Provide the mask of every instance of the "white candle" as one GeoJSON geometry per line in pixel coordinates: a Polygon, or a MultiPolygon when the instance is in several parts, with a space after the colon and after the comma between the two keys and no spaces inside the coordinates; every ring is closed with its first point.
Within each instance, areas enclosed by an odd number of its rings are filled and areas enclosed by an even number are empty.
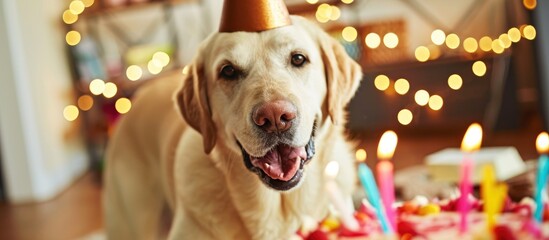
{"type": "Polygon", "coordinates": [[[337,209],[340,214],[340,217],[343,224],[347,229],[355,231],[359,229],[359,225],[356,219],[354,218],[352,208],[348,206],[335,180],[339,170],[339,166],[338,162],[332,161],[327,164],[325,169],[326,183],[326,190],[333,206],[337,209]]]}

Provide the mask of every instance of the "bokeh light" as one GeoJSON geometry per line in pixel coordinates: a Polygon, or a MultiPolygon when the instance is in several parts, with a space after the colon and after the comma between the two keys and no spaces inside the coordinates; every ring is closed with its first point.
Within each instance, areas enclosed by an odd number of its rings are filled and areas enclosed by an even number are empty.
{"type": "Polygon", "coordinates": [[[519,29],[515,27],[514,27],[510,29],[509,28],[508,33],[507,33],[510,40],[515,43],[519,42],[521,38],[521,34],[519,29]]]}
{"type": "Polygon", "coordinates": [[[477,42],[474,38],[470,37],[464,40],[463,45],[464,50],[469,53],[473,53],[477,51],[478,47],[478,43],[477,42]]]}
{"type": "Polygon", "coordinates": [[[70,46],[74,46],[78,44],[81,40],[81,34],[77,31],[71,30],[73,31],[69,31],[66,35],[66,41],[70,46]]]}
{"type": "Polygon", "coordinates": [[[396,92],[401,95],[405,95],[409,91],[410,87],[408,80],[401,78],[396,81],[395,82],[394,87],[396,92]]]}
{"type": "Polygon", "coordinates": [[[103,92],[103,96],[107,98],[111,98],[115,96],[118,90],[117,85],[111,82],[107,82],[105,85],[105,90],[103,92]]]}
{"type": "Polygon", "coordinates": [[[80,110],[81,109],[83,111],[87,111],[91,109],[93,106],[94,101],[92,97],[88,95],[83,95],[78,98],[77,104],[80,110]]]}
{"type": "Polygon", "coordinates": [[[65,24],[71,24],[75,23],[78,19],[78,15],[74,14],[69,10],[65,10],[63,13],[62,18],[65,24]]]}
{"type": "Polygon", "coordinates": [[[428,48],[424,46],[420,46],[415,49],[415,56],[417,60],[421,62],[425,62],[429,59],[430,55],[430,52],[428,48]]]}
{"type": "Polygon", "coordinates": [[[492,41],[492,49],[494,53],[499,54],[503,53],[503,52],[505,48],[504,49],[503,44],[500,39],[496,39],[492,41]]]}
{"type": "Polygon", "coordinates": [[[132,106],[131,101],[127,98],[119,98],[115,103],[115,108],[120,114],[124,114],[130,111],[130,110],[132,106]]]}
{"type": "Polygon", "coordinates": [[[160,73],[163,69],[162,63],[159,61],[155,59],[152,59],[148,62],[147,67],[148,71],[152,74],[155,75],[160,73]]]}
{"type": "Polygon", "coordinates": [[[504,48],[508,48],[510,47],[512,43],[507,33],[504,33],[500,35],[498,39],[499,39],[501,43],[504,48]]]}
{"type": "Polygon", "coordinates": [[[104,92],[105,88],[105,83],[103,80],[99,79],[95,79],[90,82],[89,87],[90,92],[95,95],[100,95],[104,92]]]}
{"type": "Polygon", "coordinates": [[[536,35],[536,30],[532,25],[528,25],[523,28],[523,35],[525,39],[531,40],[535,39],[536,35]]]}
{"type": "Polygon", "coordinates": [[[414,99],[417,104],[421,106],[425,106],[429,101],[429,97],[430,97],[429,93],[425,90],[418,90],[415,94],[414,99]]]}
{"type": "Polygon", "coordinates": [[[399,42],[399,38],[398,37],[395,33],[391,32],[385,34],[383,38],[383,42],[386,47],[391,49],[397,47],[399,42]]]}
{"type": "Polygon", "coordinates": [[[96,1],[92,0],[82,0],[83,4],[84,2],[85,7],[91,7],[94,3],[96,1]]]}
{"type": "Polygon", "coordinates": [[[460,44],[460,40],[459,36],[453,33],[450,33],[446,38],[445,42],[448,48],[453,49],[454,49],[458,48],[460,44]]]}
{"type": "Polygon", "coordinates": [[[441,45],[444,44],[446,37],[446,35],[443,30],[437,29],[431,33],[431,39],[433,43],[437,45],[441,45]]]}
{"type": "Polygon", "coordinates": [[[306,2],[310,4],[314,4],[318,3],[318,0],[306,0],[306,2]]]}
{"type": "Polygon", "coordinates": [[[343,29],[341,34],[342,34],[343,39],[348,42],[352,42],[355,41],[358,35],[358,34],[357,30],[353,27],[352,26],[348,26],[343,29]]]}
{"type": "Polygon", "coordinates": [[[379,75],[375,78],[374,83],[375,86],[378,90],[383,91],[387,90],[390,84],[390,82],[389,78],[385,75],[379,75]]]}
{"type": "Polygon", "coordinates": [[[443,106],[443,100],[441,96],[437,95],[433,95],[429,98],[428,105],[431,109],[436,111],[440,110],[443,106]]]}
{"type": "Polygon", "coordinates": [[[475,61],[472,66],[472,70],[475,75],[480,77],[485,75],[487,70],[487,68],[484,62],[480,61],[475,61]]]}
{"type": "Polygon", "coordinates": [[[132,65],[128,67],[126,71],[126,75],[129,80],[134,81],[138,80],[142,77],[143,73],[143,72],[142,68],[136,65],[132,65]]]}
{"type": "Polygon", "coordinates": [[[170,61],[170,57],[167,53],[159,51],[159,52],[154,53],[152,58],[156,60],[160,63],[162,67],[164,67],[168,65],[170,61]]]}
{"type": "Polygon", "coordinates": [[[69,9],[73,14],[77,15],[81,14],[84,10],[85,8],[85,4],[80,0],[74,0],[70,3],[69,8],[69,9]]]}
{"type": "Polygon", "coordinates": [[[72,121],[76,120],[79,115],[79,111],[77,107],[73,105],[69,105],[65,107],[63,113],[64,118],[68,121],[72,121]]]}
{"type": "Polygon", "coordinates": [[[318,5],[318,7],[315,16],[318,22],[325,23],[329,21],[331,17],[332,9],[330,5],[325,3],[318,5]]]}
{"type": "Polygon", "coordinates": [[[340,10],[337,6],[331,6],[332,10],[330,16],[330,20],[335,21],[339,19],[341,15],[341,11],[340,10]]]}
{"type": "Polygon", "coordinates": [[[448,81],[448,85],[451,89],[456,90],[458,90],[462,87],[463,81],[461,76],[457,74],[453,74],[449,76],[448,81]]]}
{"type": "Polygon", "coordinates": [[[342,0],[340,1],[346,4],[350,4],[355,0],[342,0]]]}
{"type": "Polygon", "coordinates": [[[355,154],[356,160],[363,162],[367,159],[367,152],[363,149],[358,149],[355,154]]]}
{"type": "Polygon", "coordinates": [[[401,110],[400,110],[397,116],[397,118],[400,124],[405,125],[409,125],[413,119],[413,115],[411,111],[407,109],[403,109],[401,110]]]}
{"type": "Polygon", "coordinates": [[[523,0],[523,3],[524,7],[530,10],[532,10],[536,8],[537,4],[537,0],[523,0]]]}
{"type": "Polygon", "coordinates": [[[376,33],[369,33],[365,38],[365,43],[368,47],[373,49],[377,48],[381,44],[381,40],[380,36],[376,33]]]}
{"type": "Polygon", "coordinates": [[[491,51],[492,49],[492,43],[493,43],[491,38],[487,36],[483,36],[479,41],[479,45],[480,49],[486,52],[491,51]]]}

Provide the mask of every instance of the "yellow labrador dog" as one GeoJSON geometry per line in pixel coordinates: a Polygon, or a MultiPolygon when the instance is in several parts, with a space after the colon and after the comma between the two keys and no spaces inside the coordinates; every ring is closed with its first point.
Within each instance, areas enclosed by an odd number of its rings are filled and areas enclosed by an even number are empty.
{"type": "Polygon", "coordinates": [[[121,120],[108,149],[104,200],[107,232],[110,239],[160,239],[163,212],[168,209],[172,217],[168,239],[286,239],[297,231],[303,216],[309,216],[319,220],[326,216],[328,200],[325,191],[324,168],[329,161],[339,161],[340,170],[336,180],[344,193],[350,195],[355,185],[354,156],[352,148],[344,138],[345,107],[355,93],[362,76],[360,66],[348,56],[340,44],[315,25],[302,18],[292,16],[292,25],[261,32],[215,33],[203,42],[182,84],[176,79],[159,80],[141,89],[136,96],[132,110],[121,120]]]}

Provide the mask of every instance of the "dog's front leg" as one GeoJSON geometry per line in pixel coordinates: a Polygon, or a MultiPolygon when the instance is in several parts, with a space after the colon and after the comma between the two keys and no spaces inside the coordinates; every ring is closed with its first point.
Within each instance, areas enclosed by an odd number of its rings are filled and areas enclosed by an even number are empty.
{"type": "Polygon", "coordinates": [[[169,234],[168,240],[194,240],[198,239],[203,240],[213,240],[217,239],[210,235],[209,231],[202,226],[189,215],[182,207],[178,207],[175,214],[169,234]]]}

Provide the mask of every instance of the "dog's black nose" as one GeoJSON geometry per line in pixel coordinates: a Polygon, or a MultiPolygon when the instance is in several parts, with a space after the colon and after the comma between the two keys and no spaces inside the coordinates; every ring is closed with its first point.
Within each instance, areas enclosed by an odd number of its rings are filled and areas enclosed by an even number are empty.
{"type": "Polygon", "coordinates": [[[295,106],[290,102],[285,100],[277,100],[268,102],[262,104],[255,109],[252,115],[253,120],[256,125],[268,133],[279,132],[283,132],[289,129],[292,125],[292,121],[296,118],[297,114],[297,110],[295,106]]]}

